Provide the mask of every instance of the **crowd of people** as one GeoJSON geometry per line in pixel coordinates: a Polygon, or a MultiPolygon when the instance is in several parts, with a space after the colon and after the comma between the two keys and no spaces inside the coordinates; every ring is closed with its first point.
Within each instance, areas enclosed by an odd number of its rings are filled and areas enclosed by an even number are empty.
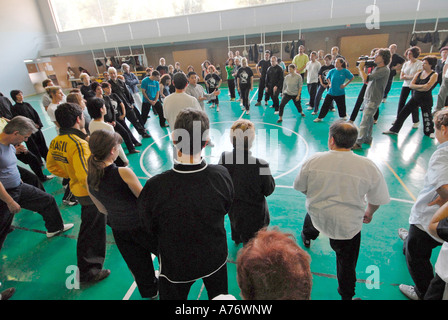
{"type": "MultiPolygon", "coordinates": [[[[214,145],[209,136],[210,123],[204,103],[219,113],[221,86],[226,79],[231,102],[238,101],[246,114],[250,114],[250,93],[254,88],[254,73],[246,58],[230,51],[225,66],[226,77],[209,61],[205,61],[200,72],[206,86],[197,83],[200,78],[191,65],[184,73],[179,63],[168,67],[163,57],[156,69],[148,67],[146,77],[140,82],[127,64],[122,64],[122,75],[112,66],[104,75],[104,81],[92,81],[88,73],[81,73],[82,85],[66,94],[50,80],[45,80],[42,103],[58,134],[48,145],[41,131],[43,124],[33,107],[25,102],[21,90],[10,91],[13,104],[5,97],[1,97],[2,131],[0,135],[0,248],[11,230],[14,216],[22,207],[38,213],[43,217],[49,238],[71,229],[74,223],[64,224],[55,198],[46,192],[42,183],[56,176],[62,178],[63,205],[81,205],[81,222],[77,243],[78,278],[81,284],[102,281],[112,272],[104,267],[106,253],[106,224],[111,228],[116,245],[133,275],[142,298],[186,299],[193,282],[203,279],[209,298],[228,297],[227,260],[228,252],[224,216],[229,214],[232,241],[243,246],[237,258],[238,281],[243,299],[310,299],[312,284],[309,255],[299,247],[293,237],[277,229],[269,229],[270,217],[266,198],[275,191],[275,183],[266,160],[254,157],[250,152],[255,136],[255,124],[249,120],[240,118],[229,128],[233,150],[222,154],[218,164],[207,163],[202,157],[203,148],[214,145]],[[145,125],[152,110],[162,128],[170,127],[174,167],[151,178],[143,185],[131,169],[123,144],[129,154],[139,153],[141,143],[130,129],[130,124],[142,138],[152,138],[145,125]],[[152,256],[158,257],[161,270],[154,270],[152,256]],[[18,165],[17,159],[31,166],[32,173],[18,165]],[[51,175],[42,174],[44,162],[51,175]]],[[[411,212],[409,230],[401,229],[399,233],[404,242],[404,252],[414,286],[401,285],[399,290],[412,299],[441,299],[446,281],[446,236],[448,188],[447,172],[448,142],[447,80],[448,76],[448,46],[441,49],[442,60],[428,55],[419,60],[420,50],[417,46],[407,49],[404,58],[397,54],[396,45],[373,49],[368,62],[360,60],[357,66],[363,85],[349,120],[344,89],[355,79],[336,46],[326,56],[322,50],[306,53],[302,44],[291,64],[287,66],[267,50],[255,68],[260,78],[256,106],[270,101],[280,124],[283,120],[284,108],[292,100],[299,114],[305,116],[300,100],[305,82],[310,97],[307,110],[318,116],[313,122],[321,122],[336,103],[340,119],[330,126],[327,152],[317,153],[305,161],[294,182],[294,188],[306,195],[306,214],[301,235],[303,245],[308,248],[321,232],[330,238],[331,248],[336,252],[338,291],[344,301],[355,297],[356,267],[360,248],[362,224],[371,222],[375,211],[390,201],[387,185],[381,172],[372,161],[351,151],[372,143],[372,133],[380,104],[385,101],[395,75],[398,71],[403,82],[396,120],[387,134],[397,134],[410,114],[418,128],[418,109],[422,110],[425,135],[437,139],[440,144],[430,161],[423,188],[411,212]],[[434,248],[443,244],[434,278],[429,259],[434,248]],[[441,83],[436,110],[433,114],[432,90],[441,83]],[[358,129],[353,123],[361,109],[363,115],[358,129]],[[326,90],[323,105],[318,108],[326,90]]],[[[14,292],[10,289],[1,292],[0,299],[9,298],[14,292]]]]}

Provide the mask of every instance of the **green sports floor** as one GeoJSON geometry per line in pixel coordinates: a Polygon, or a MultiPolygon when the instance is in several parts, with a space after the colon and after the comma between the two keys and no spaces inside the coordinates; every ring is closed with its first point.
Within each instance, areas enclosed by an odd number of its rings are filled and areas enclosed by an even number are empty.
{"type": "MultiPolygon", "coordinates": [[[[402,83],[395,79],[387,102],[380,105],[380,118],[374,129],[374,139],[372,147],[355,152],[368,157],[379,166],[387,181],[392,200],[390,204],[380,207],[370,224],[365,224],[362,231],[362,242],[357,268],[356,296],[365,300],[407,300],[398,289],[399,284],[413,284],[407,269],[401,241],[396,233],[399,227],[407,228],[410,210],[422,186],[428,162],[437,145],[436,141],[423,135],[422,128],[413,129],[409,118],[398,136],[382,136],[382,131],[387,130],[394,119],[402,83]]],[[[142,300],[129,271],[114,242],[111,230],[107,227],[107,254],[104,267],[111,270],[111,275],[106,279],[93,285],[79,289],[71,287],[72,268],[76,265],[76,245],[80,222],[80,206],[69,207],[62,204],[63,191],[60,177],[44,183],[45,189],[57,199],[65,223],[75,223],[74,228],[59,236],[47,240],[43,220],[39,214],[24,210],[16,214],[13,224],[15,230],[9,234],[0,253],[0,280],[3,289],[15,286],[17,292],[10,300],[142,300]]],[[[207,147],[203,153],[209,163],[216,163],[224,150],[231,150],[228,134],[231,124],[241,117],[249,119],[256,125],[257,138],[253,151],[254,155],[269,161],[276,184],[275,192],[267,198],[271,217],[271,226],[293,234],[303,248],[300,235],[305,214],[305,196],[292,188],[293,181],[300,169],[301,163],[315,152],[326,151],[329,125],[338,118],[337,112],[329,112],[323,122],[317,123],[305,104],[309,98],[305,86],[301,101],[307,117],[300,117],[291,102],[285,109],[282,125],[276,124],[277,116],[269,106],[255,106],[257,89],[252,90],[250,116],[243,113],[238,102],[231,102],[226,87],[220,91],[220,113],[206,105],[206,111],[210,117],[214,147],[207,147]]],[[[152,113],[146,125],[153,138],[142,139],[141,153],[129,155],[130,165],[144,186],[147,179],[172,167],[172,153],[168,129],[159,127],[157,117],[152,113]]],[[[321,235],[307,250],[312,259],[311,268],[313,279],[312,300],[338,300],[335,255],[331,248],[327,237],[321,235]]],[[[226,217],[226,225],[229,252],[228,260],[229,293],[241,300],[240,293],[236,280],[236,257],[241,245],[237,246],[231,241],[229,221],[226,217]]],[[[56,133],[40,102],[42,97],[38,95],[24,99],[37,109],[44,124],[44,132],[48,145],[56,133]]],[[[350,84],[346,89],[348,116],[350,114],[362,85],[359,81],[350,84]]],[[[197,281],[191,288],[188,300],[207,300],[208,296],[201,280],[197,281]]],[[[433,251],[432,260],[435,264],[439,249],[433,251]]],[[[355,123],[359,124],[362,115],[361,111],[355,123]]],[[[156,257],[154,263],[158,269],[158,262],[156,257]]],[[[432,93],[438,94],[439,86],[432,93]]]]}

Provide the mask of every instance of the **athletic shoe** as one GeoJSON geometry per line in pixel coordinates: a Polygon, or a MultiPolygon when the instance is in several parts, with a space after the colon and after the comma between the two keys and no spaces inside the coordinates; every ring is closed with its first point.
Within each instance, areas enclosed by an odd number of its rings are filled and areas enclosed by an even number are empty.
{"type": "Polygon", "coordinates": [[[389,130],[385,131],[384,130],[383,134],[390,135],[396,135],[399,133],[389,130]]]}
{"type": "Polygon", "coordinates": [[[60,230],[55,232],[46,232],[46,234],[47,238],[51,238],[55,236],[72,228],[73,228],[74,224],[70,223],[71,224],[64,224],[63,229],[60,230]]]}
{"type": "Polygon", "coordinates": [[[321,122],[324,120],[320,118],[317,118],[312,121],[314,122],[321,122]]]}
{"type": "Polygon", "coordinates": [[[257,106],[261,106],[261,102],[258,102],[254,105],[257,106]]]}
{"type": "Polygon", "coordinates": [[[317,115],[317,112],[312,112],[311,115],[317,115]]]}
{"type": "Polygon", "coordinates": [[[313,106],[312,108],[311,106],[306,109],[308,110],[313,110],[313,106]]]}
{"type": "Polygon", "coordinates": [[[78,204],[78,200],[74,199],[65,199],[62,201],[64,205],[73,206],[74,206],[78,204]]]}
{"type": "Polygon", "coordinates": [[[428,136],[432,139],[435,139],[435,133],[432,133],[428,136]]]}
{"type": "Polygon", "coordinates": [[[399,228],[398,230],[398,234],[401,240],[404,240],[402,241],[406,240],[406,239],[408,235],[408,230],[407,230],[403,228],[399,228]]]}
{"type": "Polygon", "coordinates": [[[414,286],[413,286],[401,284],[399,286],[400,291],[407,297],[412,300],[420,300],[420,299],[416,293],[415,290],[414,286]]]}
{"type": "Polygon", "coordinates": [[[303,117],[307,116],[305,114],[305,113],[302,112],[301,115],[303,117]]]}
{"type": "Polygon", "coordinates": [[[274,114],[279,114],[279,111],[275,111],[274,114]]]}
{"type": "Polygon", "coordinates": [[[415,123],[413,123],[412,128],[415,129],[419,127],[419,122],[415,123]]]}
{"type": "Polygon", "coordinates": [[[353,147],[350,149],[354,150],[358,150],[362,149],[362,146],[360,144],[356,143],[355,143],[353,147]]]}
{"type": "Polygon", "coordinates": [[[281,123],[283,120],[282,119],[278,119],[277,122],[277,123],[281,123]]]}

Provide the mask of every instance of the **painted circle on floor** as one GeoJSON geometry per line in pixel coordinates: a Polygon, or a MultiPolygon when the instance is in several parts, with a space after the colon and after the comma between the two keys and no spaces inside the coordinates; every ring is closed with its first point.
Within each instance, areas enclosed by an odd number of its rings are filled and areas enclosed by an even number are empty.
{"type": "MultiPolygon", "coordinates": [[[[286,176],[297,170],[308,156],[309,150],[308,142],[297,132],[288,128],[275,124],[263,122],[252,121],[256,128],[256,137],[251,151],[254,156],[265,160],[269,163],[271,172],[275,179],[286,176]]],[[[147,177],[151,177],[164,171],[171,169],[173,164],[173,149],[170,139],[171,132],[169,129],[167,134],[157,138],[149,145],[145,149],[141,154],[140,159],[140,167],[147,177]]],[[[203,157],[210,163],[218,163],[220,157],[223,151],[232,151],[232,146],[229,137],[230,127],[235,121],[221,121],[211,123],[210,134],[214,147],[206,147],[203,152],[203,157]]]]}

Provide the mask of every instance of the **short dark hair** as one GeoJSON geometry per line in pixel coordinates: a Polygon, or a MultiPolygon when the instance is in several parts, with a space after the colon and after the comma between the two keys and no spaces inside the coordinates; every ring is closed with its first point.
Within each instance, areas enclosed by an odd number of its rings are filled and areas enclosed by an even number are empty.
{"type": "Polygon", "coordinates": [[[160,76],[160,75],[159,71],[155,70],[151,73],[151,76],[160,76]]]}
{"type": "Polygon", "coordinates": [[[101,84],[95,81],[91,83],[90,86],[91,90],[94,92],[96,91],[97,87],[101,86],[101,84]]]}
{"type": "Polygon", "coordinates": [[[357,139],[358,135],[358,131],[357,127],[353,124],[342,120],[334,121],[330,127],[329,134],[330,137],[333,137],[336,146],[342,148],[349,149],[353,147],[357,139]]]}
{"type": "Polygon", "coordinates": [[[186,76],[183,72],[176,72],[173,77],[173,81],[175,88],[179,90],[183,90],[187,85],[188,84],[188,80],[186,76]]]}
{"type": "Polygon", "coordinates": [[[434,70],[437,64],[437,62],[438,60],[436,56],[432,55],[427,55],[429,56],[425,56],[422,60],[423,61],[427,61],[430,65],[432,70],[434,70]]]}
{"type": "Polygon", "coordinates": [[[410,48],[409,47],[408,51],[411,52],[411,53],[415,59],[419,57],[421,50],[418,46],[414,46],[410,48]]]}
{"type": "Polygon", "coordinates": [[[10,95],[13,101],[16,102],[17,102],[16,97],[18,94],[22,92],[23,91],[17,90],[12,90],[10,93],[10,95]]]}
{"type": "Polygon", "coordinates": [[[197,75],[197,73],[193,71],[191,71],[187,74],[187,78],[189,78],[193,75],[197,75]]]}
{"type": "Polygon", "coordinates": [[[382,48],[377,51],[377,54],[381,56],[385,65],[388,65],[391,59],[391,53],[389,49],[386,48],[382,48]]]}
{"type": "Polygon", "coordinates": [[[102,114],[101,113],[101,108],[105,105],[105,101],[103,99],[95,97],[94,97],[87,100],[87,104],[86,104],[89,115],[93,118],[91,119],[97,119],[101,118],[102,114]]]}
{"type": "Polygon", "coordinates": [[[209,119],[206,113],[201,110],[191,108],[187,108],[181,111],[180,111],[176,118],[173,135],[174,133],[173,141],[179,151],[180,151],[184,154],[193,155],[200,153],[205,146],[208,139],[209,119]],[[199,132],[201,136],[198,136],[199,132]]]}
{"type": "Polygon", "coordinates": [[[63,103],[59,105],[58,106],[55,111],[55,116],[56,120],[61,128],[66,129],[72,128],[76,123],[78,117],[82,117],[83,112],[80,106],[76,104],[72,103],[63,103]]]}

